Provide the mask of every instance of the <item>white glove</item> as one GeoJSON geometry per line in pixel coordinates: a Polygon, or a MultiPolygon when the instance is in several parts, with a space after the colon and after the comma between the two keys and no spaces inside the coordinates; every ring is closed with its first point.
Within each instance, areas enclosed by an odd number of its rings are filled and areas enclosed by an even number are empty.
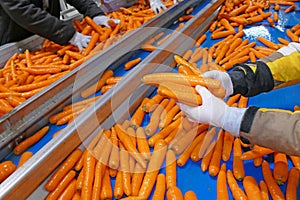
{"type": "Polygon", "coordinates": [[[192,107],[181,103],[177,103],[178,105],[191,121],[201,123],[214,125],[214,126],[223,128],[226,131],[237,137],[239,135],[240,127],[246,108],[242,108],[230,107],[222,100],[216,97],[209,91],[204,87],[198,85],[195,90],[201,95],[202,99],[202,106],[192,107]]]}
{"type": "Polygon", "coordinates": [[[165,5],[163,5],[165,4],[160,1],[162,0],[150,0],[150,4],[151,8],[155,13],[156,14],[160,12],[160,10],[165,10],[167,9],[165,5]]]}
{"type": "Polygon", "coordinates": [[[90,42],[91,36],[84,35],[78,32],[75,32],[75,33],[72,38],[71,38],[69,42],[74,45],[77,46],[79,50],[82,50],[85,46],[86,48],[89,42],[90,42]]]}
{"type": "Polygon", "coordinates": [[[213,79],[218,80],[221,82],[221,86],[225,88],[226,92],[225,94],[225,98],[233,94],[233,85],[230,77],[228,73],[219,71],[217,70],[211,70],[213,71],[209,71],[202,74],[203,77],[209,78],[213,79]]]}
{"type": "Polygon", "coordinates": [[[118,19],[109,18],[109,17],[103,15],[101,16],[97,16],[93,18],[93,21],[98,25],[103,25],[109,28],[111,28],[108,23],[109,20],[112,20],[115,24],[119,24],[120,22],[120,20],[118,19]]]}

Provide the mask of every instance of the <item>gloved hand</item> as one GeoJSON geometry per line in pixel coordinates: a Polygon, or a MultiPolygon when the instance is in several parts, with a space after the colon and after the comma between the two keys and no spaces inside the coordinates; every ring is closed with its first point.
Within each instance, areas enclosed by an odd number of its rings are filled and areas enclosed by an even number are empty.
{"type": "Polygon", "coordinates": [[[209,78],[213,79],[218,80],[221,82],[221,86],[225,88],[226,92],[225,94],[225,98],[233,94],[233,85],[230,77],[228,73],[219,71],[217,70],[211,70],[213,71],[209,71],[202,74],[203,77],[209,78]]]}
{"type": "Polygon", "coordinates": [[[237,137],[239,134],[241,122],[245,112],[247,108],[242,108],[230,107],[222,100],[216,97],[209,91],[204,87],[197,85],[196,90],[202,98],[202,106],[192,107],[181,103],[177,103],[180,108],[186,115],[191,121],[206,124],[210,124],[214,126],[223,128],[226,131],[237,137]]]}
{"type": "Polygon", "coordinates": [[[167,9],[165,5],[163,5],[165,4],[160,1],[162,0],[150,0],[150,4],[151,8],[155,13],[156,14],[160,12],[160,10],[164,10],[167,9]]]}
{"type": "Polygon", "coordinates": [[[90,42],[91,36],[84,35],[78,32],[75,32],[75,33],[72,38],[71,38],[69,42],[74,45],[77,46],[79,50],[82,50],[85,46],[86,48],[89,42],[90,42]]]}
{"type": "Polygon", "coordinates": [[[103,25],[109,28],[111,28],[109,24],[108,23],[109,20],[112,20],[115,24],[119,24],[120,22],[120,20],[118,19],[109,18],[109,17],[103,15],[101,16],[97,16],[93,18],[93,21],[98,25],[103,25]]]}

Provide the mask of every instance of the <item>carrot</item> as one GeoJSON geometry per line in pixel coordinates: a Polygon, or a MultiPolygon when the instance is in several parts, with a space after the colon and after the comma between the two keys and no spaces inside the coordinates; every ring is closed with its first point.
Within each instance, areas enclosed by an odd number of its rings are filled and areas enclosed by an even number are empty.
{"type": "Polygon", "coordinates": [[[225,56],[226,52],[228,52],[230,45],[229,41],[228,43],[227,41],[222,47],[215,60],[215,63],[219,63],[223,58],[225,56]]]}
{"type": "Polygon", "coordinates": [[[71,199],[76,192],[76,181],[77,180],[73,179],[61,194],[57,199],[59,200],[70,199],[71,199]]]}
{"type": "Polygon", "coordinates": [[[87,56],[96,45],[98,41],[99,37],[99,33],[96,33],[92,34],[92,36],[90,42],[89,42],[87,47],[85,48],[84,52],[84,56],[87,56]]]}
{"type": "Polygon", "coordinates": [[[143,128],[142,127],[138,127],[136,131],[137,143],[138,149],[140,153],[144,154],[145,158],[148,159],[150,158],[150,150],[146,137],[146,135],[143,128]]]}
{"type": "Polygon", "coordinates": [[[58,113],[51,116],[50,115],[49,121],[51,124],[55,124],[64,117],[74,113],[78,111],[84,109],[82,108],[86,108],[86,105],[80,105],[82,106],[77,106],[71,109],[66,110],[58,113]]]}
{"type": "Polygon", "coordinates": [[[216,20],[214,21],[213,22],[210,26],[209,28],[210,32],[216,31],[215,30],[217,26],[218,21],[216,20]]]}
{"type": "Polygon", "coordinates": [[[143,44],[141,47],[141,49],[145,51],[150,52],[154,51],[156,48],[156,47],[150,44],[143,44]]]}
{"type": "Polygon", "coordinates": [[[114,196],[116,199],[120,199],[123,195],[124,192],[123,187],[123,172],[119,170],[117,172],[114,188],[114,196]]]}
{"type": "Polygon", "coordinates": [[[284,195],[280,188],[277,184],[273,176],[272,177],[272,172],[268,162],[264,160],[262,164],[262,172],[264,180],[265,181],[269,191],[272,197],[272,199],[284,199],[284,195]]]}
{"type": "Polygon", "coordinates": [[[125,62],[124,69],[126,70],[130,70],[131,69],[140,62],[141,62],[142,59],[140,57],[129,61],[126,63],[125,62]]]}
{"type": "Polygon", "coordinates": [[[285,9],[285,13],[288,13],[294,10],[295,10],[296,6],[297,5],[292,4],[294,5],[292,5],[285,9]]]}
{"type": "MultiPolygon", "coordinates": [[[[160,95],[173,99],[178,102],[184,103],[193,106],[197,106],[202,104],[202,100],[201,96],[193,92],[193,88],[188,87],[190,86],[183,87],[185,85],[175,84],[182,87],[174,88],[170,89],[170,86],[167,86],[160,85],[157,90],[160,95]],[[189,90],[180,91],[184,88],[188,89],[189,90]],[[176,90],[179,89],[181,90],[176,90]]],[[[170,83],[166,83],[164,84],[168,84],[170,85],[170,83]]],[[[174,82],[173,85],[175,85],[174,82]]]]}
{"type": "Polygon", "coordinates": [[[144,174],[146,170],[147,169],[142,168],[141,165],[137,164],[136,164],[134,169],[133,172],[131,182],[132,190],[132,194],[133,196],[137,196],[139,193],[139,191],[141,187],[142,181],[143,183],[144,174]]]}
{"type": "Polygon", "coordinates": [[[173,186],[169,188],[168,189],[166,194],[167,200],[183,200],[183,196],[181,191],[180,188],[177,187],[177,186],[173,186]]]}
{"type": "Polygon", "coordinates": [[[6,161],[2,161],[4,162],[0,163],[0,183],[1,183],[15,171],[17,167],[15,165],[12,161],[8,160],[6,161]]]}
{"type": "Polygon", "coordinates": [[[83,177],[84,173],[84,170],[81,170],[77,178],[76,183],[76,190],[81,191],[82,187],[83,180],[84,176],[83,177]]]}
{"type": "MultiPolygon", "coordinates": [[[[200,47],[196,49],[191,56],[190,60],[188,61],[191,63],[195,63],[199,61],[203,56],[203,54],[205,50],[200,47]]],[[[182,64],[181,66],[183,66],[182,64]]],[[[179,66],[178,67],[179,69],[179,66]]]]}
{"type": "Polygon", "coordinates": [[[286,200],[292,200],[297,199],[297,190],[299,182],[299,170],[297,168],[293,167],[292,167],[289,172],[289,174],[286,189],[286,196],[285,194],[286,200]]]}
{"type": "Polygon", "coordinates": [[[201,168],[202,172],[208,171],[207,170],[209,167],[211,160],[214,150],[215,146],[212,147],[208,150],[206,150],[205,154],[202,159],[201,164],[201,168]]]}
{"type": "Polygon", "coordinates": [[[49,126],[46,126],[44,127],[38,131],[33,135],[27,138],[18,144],[13,150],[14,154],[18,155],[20,154],[31,146],[37,142],[48,132],[49,128],[49,126]]]}
{"type": "Polygon", "coordinates": [[[104,164],[98,161],[97,160],[95,167],[95,173],[92,191],[92,199],[95,200],[99,200],[100,198],[102,183],[102,176],[103,178],[105,168],[106,168],[104,164]]]}
{"type": "Polygon", "coordinates": [[[109,175],[109,170],[106,166],[104,173],[102,181],[102,187],[101,192],[100,199],[112,199],[113,194],[112,192],[112,188],[109,175]]]}
{"type": "Polygon", "coordinates": [[[14,109],[13,108],[5,99],[0,99],[0,111],[4,113],[6,113],[14,109]]]}
{"type": "Polygon", "coordinates": [[[116,124],[115,127],[117,134],[118,137],[124,146],[126,150],[127,150],[132,153],[131,156],[133,156],[138,163],[142,165],[141,166],[145,168],[146,166],[145,159],[143,155],[139,154],[137,150],[133,144],[130,138],[127,134],[125,130],[118,124],[116,124]]]}
{"type": "Polygon", "coordinates": [[[203,134],[200,134],[196,137],[195,138],[190,146],[178,157],[177,161],[177,165],[181,167],[183,167],[186,163],[191,155],[193,150],[195,149],[198,144],[202,144],[205,134],[201,133],[203,134]]]}
{"type": "Polygon", "coordinates": [[[110,138],[113,145],[112,146],[110,155],[109,160],[109,164],[110,168],[115,169],[117,169],[119,166],[119,150],[118,146],[119,142],[117,136],[117,134],[113,126],[111,129],[111,138],[110,138]]]}
{"type": "Polygon", "coordinates": [[[226,171],[226,165],[224,162],[221,166],[221,169],[218,175],[217,180],[217,199],[220,200],[228,200],[229,198],[227,186],[226,171]]]}
{"type": "Polygon", "coordinates": [[[107,78],[112,77],[114,73],[112,70],[106,70],[98,81],[98,82],[94,84],[88,88],[82,91],[81,93],[81,97],[86,98],[91,95],[95,93],[101,89],[105,84],[107,78]]]}
{"type": "Polygon", "coordinates": [[[82,151],[79,149],[77,149],[71,153],[68,157],[60,166],[50,178],[47,182],[45,186],[45,189],[50,192],[53,191],[65,175],[74,167],[76,163],[80,158],[82,154],[82,151]]]}
{"type": "Polygon", "coordinates": [[[142,109],[143,111],[148,112],[152,112],[157,106],[164,98],[162,95],[158,94],[155,95],[148,101],[143,104],[142,109]]]}
{"type": "Polygon", "coordinates": [[[153,195],[152,199],[160,200],[164,200],[166,189],[166,179],[164,174],[161,173],[157,175],[156,185],[153,195]]]}
{"type": "Polygon", "coordinates": [[[247,195],[248,199],[256,199],[261,200],[262,198],[260,189],[254,177],[252,176],[245,176],[243,180],[243,185],[247,195]]]}
{"type": "Polygon", "coordinates": [[[247,197],[243,190],[240,188],[231,170],[229,168],[226,173],[227,182],[231,192],[234,199],[247,200],[247,197]]]}
{"type": "Polygon", "coordinates": [[[161,114],[160,118],[159,127],[161,129],[165,126],[169,124],[169,123],[166,122],[166,119],[167,117],[172,118],[170,122],[172,121],[174,117],[177,113],[177,111],[174,115],[174,110],[173,111],[171,110],[176,108],[173,107],[176,106],[176,103],[174,99],[170,99],[167,105],[164,110],[161,114]],[[171,114],[168,113],[171,112],[171,114]]]}
{"type": "MultiPolygon", "coordinates": [[[[163,113],[166,113],[165,119],[160,119],[159,128],[161,129],[170,124],[173,120],[175,116],[180,110],[180,109],[178,105],[174,105],[170,110],[162,113],[161,115],[162,117],[163,113]]],[[[176,102],[174,100],[174,99],[169,100],[172,101],[176,102]]]]}
{"type": "Polygon", "coordinates": [[[156,108],[153,112],[152,114],[149,122],[145,129],[145,134],[149,136],[153,135],[157,129],[159,124],[160,116],[164,109],[167,105],[169,100],[168,99],[164,99],[156,108]]]}
{"type": "Polygon", "coordinates": [[[233,136],[229,133],[226,131],[225,130],[224,139],[222,153],[222,160],[224,161],[228,161],[230,157],[231,152],[234,140],[234,136],[233,136]]]}
{"type": "Polygon", "coordinates": [[[233,150],[233,173],[236,179],[240,181],[243,180],[243,179],[245,175],[243,160],[240,158],[242,154],[241,144],[240,139],[236,138],[234,141],[233,150]]]}
{"type": "Polygon", "coordinates": [[[278,50],[280,47],[276,44],[267,39],[264,38],[260,36],[258,36],[257,39],[259,41],[265,45],[266,46],[273,49],[278,50]]]}
{"type": "Polygon", "coordinates": [[[255,145],[254,144],[254,148],[253,149],[242,154],[241,157],[242,160],[249,160],[259,157],[269,154],[274,152],[274,151],[268,148],[263,147],[255,145]]]}
{"type": "Polygon", "coordinates": [[[120,150],[120,168],[122,172],[123,189],[125,194],[128,196],[130,196],[132,192],[131,189],[132,189],[131,186],[130,168],[129,165],[129,153],[122,148],[120,150]]]}
{"type": "Polygon", "coordinates": [[[24,164],[28,159],[32,157],[33,153],[29,151],[27,151],[23,153],[20,158],[18,164],[17,168],[18,168],[24,164]]]}
{"type": "Polygon", "coordinates": [[[293,164],[293,166],[300,170],[300,157],[296,156],[292,156],[290,155],[289,157],[293,164]]]}
{"type": "Polygon", "coordinates": [[[104,85],[101,89],[101,93],[104,94],[113,87],[115,86],[115,84],[112,84],[108,85],[104,85]]]}
{"type": "Polygon", "coordinates": [[[263,200],[269,200],[269,198],[268,189],[266,184],[264,180],[262,180],[259,182],[260,192],[261,190],[261,195],[263,200]]]}
{"type": "Polygon", "coordinates": [[[196,42],[195,46],[198,47],[205,41],[207,37],[206,34],[203,34],[203,36],[202,34],[196,42]]]}
{"type": "Polygon", "coordinates": [[[110,85],[118,83],[122,78],[122,76],[112,76],[114,77],[110,77],[106,79],[105,83],[108,85],[110,85]]]}
{"type": "Polygon", "coordinates": [[[99,35],[102,35],[102,31],[100,27],[100,26],[97,25],[89,16],[85,16],[85,18],[84,18],[87,24],[91,26],[99,35]]]}
{"type": "Polygon", "coordinates": [[[213,32],[211,36],[211,39],[218,39],[226,37],[230,35],[232,35],[236,33],[234,29],[233,30],[229,30],[217,32],[213,32]]]}
{"type": "Polygon", "coordinates": [[[183,65],[187,67],[192,71],[194,72],[192,73],[199,74],[197,75],[201,74],[201,71],[199,69],[192,65],[192,64],[182,57],[178,55],[174,55],[174,59],[178,66],[179,65],[183,65]]]}
{"type": "Polygon", "coordinates": [[[28,68],[31,68],[33,64],[32,62],[30,53],[28,49],[25,50],[26,59],[26,63],[28,68]]]}
{"type": "Polygon", "coordinates": [[[55,190],[48,194],[46,198],[46,200],[54,200],[58,198],[64,191],[67,188],[71,181],[73,181],[75,177],[76,173],[74,170],[72,170],[68,172],[64,178],[63,178],[55,189],[55,190]]]}
{"type": "Polygon", "coordinates": [[[180,22],[187,21],[193,18],[193,15],[185,15],[180,17],[179,17],[178,21],[180,22]]]}
{"type": "MultiPolygon", "coordinates": [[[[14,87],[11,87],[11,90],[18,92],[29,92],[34,90],[35,89],[42,89],[44,87],[49,85],[55,81],[57,80],[53,78],[54,79],[48,79],[37,83],[33,83],[25,85],[18,86],[14,87]]],[[[26,99],[25,95],[21,95],[24,96],[26,99]]]]}
{"type": "Polygon", "coordinates": [[[298,36],[293,33],[290,29],[287,29],[286,31],[286,35],[294,42],[299,42],[299,40],[298,36]]]}
{"type": "Polygon", "coordinates": [[[177,185],[176,182],[177,178],[176,171],[177,166],[176,163],[176,156],[174,151],[170,149],[169,148],[166,154],[166,183],[167,189],[168,189],[177,185]]]}
{"type": "Polygon", "coordinates": [[[188,190],[190,191],[185,192],[183,198],[185,200],[197,200],[197,196],[196,196],[195,192],[192,191],[192,190],[188,190]]]}
{"type": "Polygon", "coordinates": [[[152,190],[156,180],[157,175],[165,157],[167,149],[166,143],[162,140],[160,140],[155,144],[153,153],[150,159],[147,170],[144,177],[138,196],[143,197],[141,198],[147,199],[149,196],[152,190]]]}
{"type": "Polygon", "coordinates": [[[221,160],[222,150],[223,143],[224,139],[224,132],[221,128],[218,134],[218,137],[213,153],[211,160],[209,164],[209,174],[212,176],[217,176],[218,172],[219,174],[221,160]]]}
{"type": "Polygon", "coordinates": [[[241,96],[239,100],[238,107],[241,108],[246,108],[248,104],[248,97],[241,96]]]}
{"type": "Polygon", "coordinates": [[[274,165],[273,176],[276,181],[278,185],[282,185],[287,181],[288,177],[288,164],[286,155],[282,153],[274,152],[274,165]]]}
{"type": "Polygon", "coordinates": [[[253,165],[256,167],[262,166],[261,165],[263,161],[263,157],[256,157],[258,158],[254,158],[253,161],[253,165]]]}
{"type": "Polygon", "coordinates": [[[221,66],[227,70],[231,69],[235,64],[242,63],[246,62],[249,58],[248,54],[247,56],[240,57],[235,59],[233,59],[221,66]]]}

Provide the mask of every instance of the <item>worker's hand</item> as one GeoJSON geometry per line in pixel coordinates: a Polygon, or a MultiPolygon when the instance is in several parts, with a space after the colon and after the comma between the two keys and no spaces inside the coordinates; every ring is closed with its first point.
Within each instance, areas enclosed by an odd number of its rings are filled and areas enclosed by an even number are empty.
{"type": "Polygon", "coordinates": [[[200,123],[209,124],[218,127],[220,127],[232,134],[232,135],[237,136],[239,135],[240,127],[243,116],[246,110],[245,108],[229,107],[223,100],[216,97],[209,91],[204,87],[197,85],[196,90],[202,98],[202,106],[192,107],[181,103],[177,103],[180,108],[184,113],[191,121],[200,123]]]}
{"type": "Polygon", "coordinates": [[[205,73],[201,75],[204,77],[213,79],[218,80],[221,82],[221,86],[225,88],[226,92],[225,94],[225,98],[233,94],[233,86],[232,81],[228,73],[219,71],[217,70],[213,70],[211,71],[205,72],[205,73]]]}
{"type": "Polygon", "coordinates": [[[120,20],[118,19],[109,18],[109,17],[103,15],[101,16],[97,16],[93,18],[93,21],[98,25],[103,25],[109,28],[111,28],[109,24],[108,23],[109,20],[112,20],[115,24],[119,24],[120,22],[120,20]]]}
{"type": "Polygon", "coordinates": [[[155,13],[156,14],[160,12],[160,10],[164,10],[167,9],[163,2],[160,0],[150,0],[150,4],[151,8],[155,13]]]}
{"type": "Polygon", "coordinates": [[[78,47],[79,50],[82,50],[85,46],[86,48],[89,42],[90,42],[91,36],[84,35],[78,32],[75,32],[75,33],[69,42],[74,45],[78,47]]]}

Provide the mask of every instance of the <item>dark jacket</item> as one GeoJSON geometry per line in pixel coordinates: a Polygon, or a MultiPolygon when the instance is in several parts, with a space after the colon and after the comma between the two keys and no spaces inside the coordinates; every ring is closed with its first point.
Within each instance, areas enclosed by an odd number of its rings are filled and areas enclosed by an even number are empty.
{"type": "MultiPolygon", "coordinates": [[[[59,0],[49,0],[49,6],[45,11],[43,8],[43,0],[0,0],[0,45],[6,44],[6,43],[19,41],[28,37],[34,34],[36,34],[62,45],[66,44],[71,39],[75,32],[72,22],[67,22],[59,20],[60,12],[60,7],[59,0]]],[[[66,2],[76,8],[79,12],[85,16],[90,16],[91,18],[95,16],[104,14],[100,8],[91,0],[67,0],[66,2]]]]}

